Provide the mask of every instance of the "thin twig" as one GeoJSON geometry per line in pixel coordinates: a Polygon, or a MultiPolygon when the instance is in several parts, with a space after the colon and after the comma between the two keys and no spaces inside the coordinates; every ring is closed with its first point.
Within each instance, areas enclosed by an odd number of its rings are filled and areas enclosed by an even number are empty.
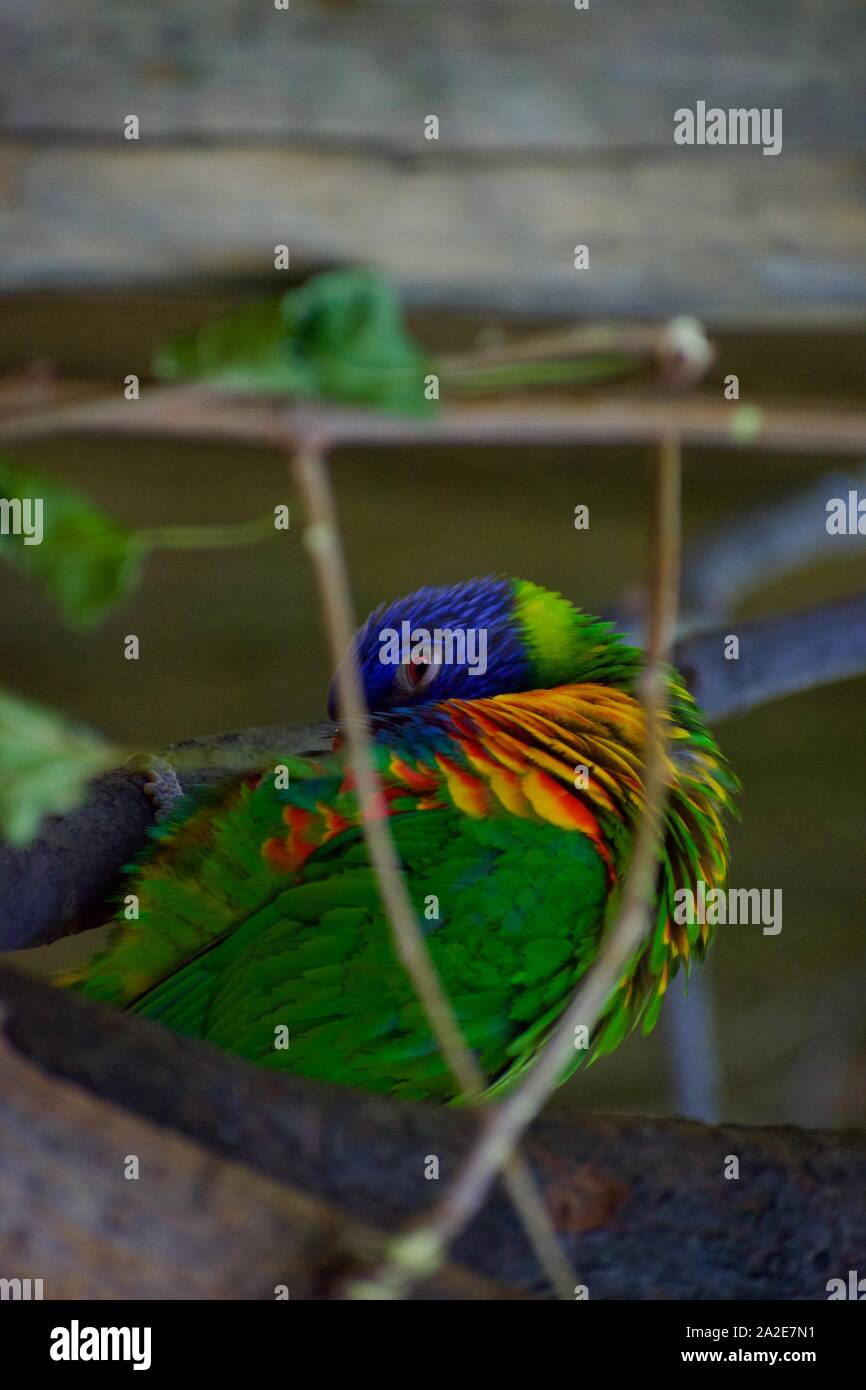
{"type": "MultiPolygon", "coordinates": [[[[307,508],[308,524],[304,538],[312,557],[322,600],[335,665],[348,764],[354,777],[364,837],[398,955],[412,981],[435,1038],[465,1098],[480,1100],[486,1081],[468,1047],[419,929],[386,817],[381,816],[381,790],[375,766],[363,691],[352,645],[355,628],[347,570],[330,483],[320,448],[310,442],[294,454],[293,471],[307,508]]],[[[560,1298],[570,1298],[575,1282],[527,1165],[515,1154],[505,1175],[506,1187],[544,1270],[560,1298]]],[[[390,1251],[379,1282],[369,1281],[355,1290],[360,1296],[399,1297],[404,1285],[434,1272],[442,1264],[437,1252],[401,1241],[390,1251]]]]}
{"type": "Polygon", "coordinates": [[[642,359],[654,365],[660,373],[662,384],[680,389],[695,382],[712,362],[714,353],[701,324],[693,318],[678,318],[660,326],[636,323],[594,324],[552,329],[460,353],[441,356],[437,359],[446,382],[459,384],[464,377],[471,382],[482,369],[561,359],[574,361],[595,357],[633,359],[636,368],[642,359]]]}
{"type": "Polygon", "coordinates": [[[441,1257],[486,1200],[493,1183],[517,1143],[557,1085],[573,1053],[576,1027],[592,1030],[647,932],[650,902],[656,879],[659,841],[666,797],[666,735],[663,727],[666,700],[663,664],[667,657],[675,624],[679,575],[680,531],[680,445],[675,436],[666,436],[659,446],[651,626],[641,691],[646,723],[646,752],[644,776],[644,802],[617,922],[598,958],[565,1011],[546,1046],[520,1086],[495,1110],[447,1193],[412,1238],[436,1248],[441,1257]]]}
{"type": "Polygon", "coordinates": [[[610,391],[572,401],[543,393],[522,397],[510,393],[506,401],[447,405],[435,420],[420,420],[334,406],[286,405],[285,401],[221,394],[198,386],[146,386],[139,401],[126,401],[120,395],[18,415],[0,423],[0,444],[68,434],[207,439],[277,449],[315,435],[328,448],[352,445],[390,447],[417,444],[512,445],[535,444],[649,444],[667,434],[676,434],[685,445],[743,447],[840,455],[866,452],[866,411],[858,407],[799,404],[784,400],[732,403],[705,396],[663,399],[610,391]]]}
{"type": "Polygon", "coordinates": [[[276,536],[274,513],[267,513],[261,516],[240,522],[220,524],[195,524],[191,525],[171,524],[159,526],[140,528],[134,533],[137,544],[144,550],[173,549],[214,549],[233,548],[256,543],[276,536]]]}

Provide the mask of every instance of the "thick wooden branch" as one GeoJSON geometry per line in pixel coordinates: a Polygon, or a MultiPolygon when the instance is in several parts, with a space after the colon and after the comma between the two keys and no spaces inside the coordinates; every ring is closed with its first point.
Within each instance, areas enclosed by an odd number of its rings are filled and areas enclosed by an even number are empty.
{"type": "MultiPolygon", "coordinates": [[[[475,1137],[478,1118],[471,1111],[412,1105],[272,1074],[140,1019],[112,1012],[0,968],[4,1047],[0,1060],[0,1252],[3,1271],[41,1275],[63,1289],[77,1233],[108,1229],[112,1238],[91,1247],[119,1292],[155,1278],[158,1268],[206,1296],[270,1297],[281,1270],[292,1270],[292,1297],[316,1294],[323,1268],[296,1213],[331,1219],[274,1185],[290,1184],[315,1202],[338,1207],[353,1223],[392,1231],[434,1201],[475,1137]],[[58,1191],[26,1179],[38,1159],[49,1163],[58,1191]],[[140,1152],[144,1177],[137,1183],[120,1178],[123,1159],[140,1152]],[[95,1195],[67,1186],[74,1165],[98,1185],[95,1195]],[[215,1246],[213,1231],[232,1234],[235,1251],[215,1246]],[[439,1161],[439,1181],[424,1178],[433,1157],[439,1161]],[[55,1128],[43,1105],[57,1112],[55,1128]]],[[[866,1245],[866,1134],[725,1126],[596,1115],[543,1119],[531,1129],[526,1151],[556,1224],[592,1298],[825,1299],[827,1280],[855,1267],[866,1245]],[[739,1160],[739,1178],[724,1178],[731,1155],[739,1160]]],[[[533,1291],[538,1273],[506,1199],[499,1189],[455,1249],[456,1259],[481,1276],[533,1291]]]]}
{"type": "MultiPolygon", "coordinates": [[[[301,1299],[337,1297],[344,1280],[382,1256],[386,1235],[242,1163],[217,1155],[201,1144],[103,1100],[79,1086],[54,1077],[0,1041],[0,1265],[6,1278],[40,1278],[45,1299],[301,1299]]],[[[419,1297],[467,1300],[511,1297],[506,1287],[451,1265],[419,1291],[419,1297]]]]}

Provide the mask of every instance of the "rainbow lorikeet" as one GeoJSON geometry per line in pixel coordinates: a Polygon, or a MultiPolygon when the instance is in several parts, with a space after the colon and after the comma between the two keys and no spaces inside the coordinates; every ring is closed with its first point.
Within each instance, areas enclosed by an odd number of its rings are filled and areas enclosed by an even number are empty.
{"type": "MultiPolygon", "coordinates": [[[[642,655],[600,621],[530,582],[494,576],[445,588],[426,588],[373,612],[352,643],[368,702],[384,805],[428,947],[467,1039],[495,1095],[534,1058],[596,953],[619,896],[642,800],[643,715],[634,693],[642,655]]],[[[290,784],[272,768],[232,789],[186,799],[161,827],[127,888],[140,898],[140,919],[118,924],[109,948],[67,979],[91,997],[123,1007],[277,1069],[409,1098],[454,1099],[457,1091],[394,949],[361,831],[357,803],[341,755],[338,729],[334,752],[321,760],[286,759],[290,784]]],[[[593,1055],[612,1050],[638,1021],[652,1028],[671,975],[707,949],[707,925],[678,925],[673,908],[676,889],[726,884],[727,848],[723,820],[737,786],[693,699],[671,671],[669,798],[654,927],[608,1004],[591,1042],[593,1055]]]]}

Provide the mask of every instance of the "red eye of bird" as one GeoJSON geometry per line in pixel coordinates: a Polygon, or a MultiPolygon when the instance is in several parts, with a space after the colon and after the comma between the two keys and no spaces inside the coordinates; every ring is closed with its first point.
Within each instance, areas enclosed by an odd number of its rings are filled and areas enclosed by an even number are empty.
{"type": "Polygon", "coordinates": [[[422,682],[429,669],[429,665],[425,663],[410,662],[407,666],[406,671],[407,679],[410,685],[417,686],[422,682]]]}
{"type": "Polygon", "coordinates": [[[401,695],[414,697],[427,688],[436,676],[439,669],[438,664],[421,661],[408,661],[398,668],[395,678],[394,686],[397,697],[401,695]]]}

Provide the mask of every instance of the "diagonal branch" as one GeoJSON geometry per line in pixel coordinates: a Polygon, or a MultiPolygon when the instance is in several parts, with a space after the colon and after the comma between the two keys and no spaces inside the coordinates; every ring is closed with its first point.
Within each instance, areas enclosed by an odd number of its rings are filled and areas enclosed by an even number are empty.
{"type": "MultiPolygon", "coordinates": [[[[431,959],[406,888],[387,818],[381,815],[381,791],[375,767],[364,696],[352,645],[355,628],[348,575],[330,482],[320,449],[311,441],[295,453],[293,472],[307,506],[308,522],[305,537],[319,584],[336,673],[348,762],[354,778],[366,844],[398,955],[407,971],[429,1021],[434,1036],[466,1099],[479,1100],[486,1081],[464,1040],[455,1015],[431,959]]],[[[527,1165],[515,1155],[509,1163],[504,1181],[549,1280],[562,1298],[570,1297],[574,1281],[527,1165]]],[[[441,1263],[400,1244],[400,1279],[385,1278],[377,1297],[396,1296],[404,1273],[411,1272],[412,1279],[435,1272],[441,1263]]],[[[394,1261],[392,1251],[384,1267],[389,1270],[394,1261]]]]}
{"type": "Polygon", "coordinates": [[[793,694],[866,674],[866,591],[832,603],[755,620],[728,619],[727,624],[713,632],[695,634],[675,646],[674,662],[709,719],[720,721],[745,713],[754,707],[793,694]],[[726,658],[727,636],[736,635],[739,643],[738,660],[726,658]]]}
{"type": "MultiPolygon", "coordinates": [[[[450,1246],[485,1202],[498,1174],[507,1164],[514,1148],[554,1090],[573,1053],[575,1031],[580,1025],[592,1030],[647,931],[666,796],[665,775],[666,756],[664,667],[675,627],[679,577],[681,460],[679,439],[669,435],[660,441],[657,474],[654,557],[650,635],[641,692],[646,724],[646,753],[644,777],[644,805],[617,921],[598,958],[568,1006],[539,1057],[520,1086],[493,1113],[447,1193],[424,1224],[403,1237],[406,1247],[423,1252],[428,1269],[433,1260],[443,1261],[450,1246]]],[[[408,1276],[400,1289],[405,1294],[412,1286],[408,1276]]]]}
{"type": "Polygon", "coordinates": [[[741,600],[769,583],[821,561],[866,554],[866,535],[855,531],[844,536],[829,532],[826,525],[828,500],[866,489],[866,467],[846,472],[836,471],[822,475],[806,487],[745,515],[738,514],[697,538],[684,555],[682,583],[680,631],[705,628],[723,620],[741,600]]]}

